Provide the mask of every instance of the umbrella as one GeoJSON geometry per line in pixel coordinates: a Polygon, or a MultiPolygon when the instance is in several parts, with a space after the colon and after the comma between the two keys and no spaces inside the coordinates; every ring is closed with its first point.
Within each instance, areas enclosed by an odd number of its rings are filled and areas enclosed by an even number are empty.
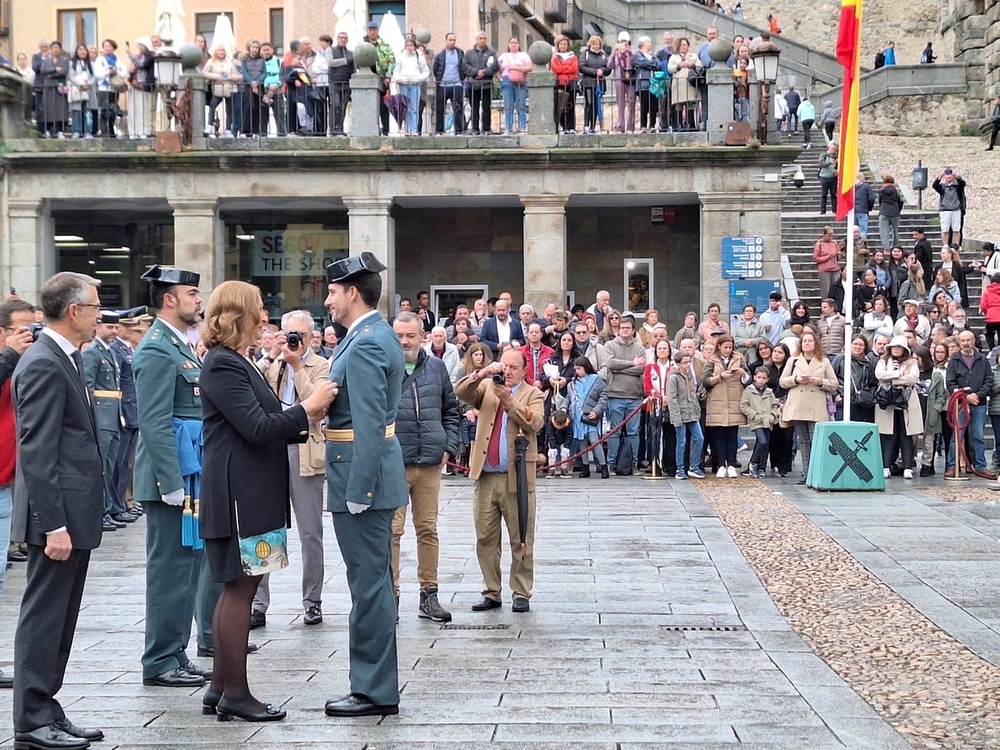
{"type": "Polygon", "coordinates": [[[232,59],[236,46],[235,35],[229,17],[224,14],[219,14],[217,17],[212,37],[209,46],[209,52],[214,55],[214,49],[221,44],[225,49],[229,58],[232,59]]]}
{"type": "Polygon", "coordinates": [[[335,40],[339,33],[346,33],[351,47],[364,39],[365,35],[364,27],[365,5],[355,0],[336,0],[333,7],[333,14],[337,18],[333,36],[335,40]]]}
{"type": "Polygon", "coordinates": [[[379,37],[388,44],[395,54],[400,54],[403,50],[405,46],[405,40],[401,28],[395,15],[391,11],[387,11],[382,17],[379,28],[379,37]]]}
{"type": "Polygon", "coordinates": [[[184,44],[185,36],[185,29],[182,20],[185,14],[180,0],[158,0],[156,8],[156,20],[154,33],[162,38],[167,45],[175,49],[184,44]]]}
{"type": "Polygon", "coordinates": [[[404,125],[405,120],[409,105],[408,99],[401,94],[387,95],[385,101],[387,108],[400,127],[404,125]]]}
{"type": "Polygon", "coordinates": [[[528,438],[520,434],[515,440],[515,460],[519,537],[522,547],[526,545],[526,539],[528,520],[528,484],[526,462],[526,453],[528,446],[528,438]]]}

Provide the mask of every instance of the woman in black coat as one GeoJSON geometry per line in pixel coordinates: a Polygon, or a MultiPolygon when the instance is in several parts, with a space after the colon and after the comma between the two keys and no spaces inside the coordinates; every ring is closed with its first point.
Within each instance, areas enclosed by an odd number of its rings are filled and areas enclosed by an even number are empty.
{"type": "MultiPolygon", "coordinates": [[[[793,430],[791,426],[782,427],[777,421],[773,424],[769,447],[769,455],[772,471],[776,470],[783,477],[792,471],[793,451],[793,430]]],[[[768,366],[768,385],[775,394],[776,399],[783,401],[787,394],[787,389],[781,387],[779,382],[780,376],[790,355],[788,347],[782,342],[774,346],[772,353],[772,362],[768,366]]]]}
{"type": "Polygon", "coordinates": [[[321,383],[305,401],[286,410],[255,365],[244,354],[256,346],[265,310],[258,287],[239,281],[226,281],[214,290],[207,306],[204,341],[208,349],[200,376],[204,434],[200,529],[213,579],[225,585],[213,615],[214,663],[211,685],[203,697],[203,713],[218,713],[220,722],[236,716],[247,721],[276,721],[284,718],[286,713],[251,696],[246,677],[246,659],[252,599],[266,566],[276,569],[288,564],[282,539],[290,517],[287,443],[306,438],[309,422],[321,420],[336,391],[333,382],[321,383]],[[269,545],[252,539],[264,536],[269,545]]]}

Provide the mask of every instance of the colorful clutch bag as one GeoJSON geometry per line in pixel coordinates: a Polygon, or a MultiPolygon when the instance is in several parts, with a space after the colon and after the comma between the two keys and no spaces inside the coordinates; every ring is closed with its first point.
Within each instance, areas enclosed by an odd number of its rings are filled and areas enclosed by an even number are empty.
{"type": "Polygon", "coordinates": [[[248,576],[267,574],[288,566],[287,541],[287,529],[283,527],[278,529],[261,534],[239,539],[240,555],[244,573],[248,576]]]}

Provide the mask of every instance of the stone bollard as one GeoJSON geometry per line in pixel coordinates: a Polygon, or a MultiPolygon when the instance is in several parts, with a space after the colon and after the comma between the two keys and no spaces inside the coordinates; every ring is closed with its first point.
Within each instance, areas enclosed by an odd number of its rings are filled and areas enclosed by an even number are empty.
{"type": "Polygon", "coordinates": [[[722,65],[716,65],[706,70],[706,80],[708,88],[708,109],[706,118],[708,139],[710,144],[719,144],[725,141],[728,125],[734,118],[734,76],[728,66],[722,65]]]}
{"type": "Polygon", "coordinates": [[[28,137],[31,129],[26,117],[27,108],[32,96],[31,87],[21,76],[11,69],[4,67],[0,67],[0,139],[21,138],[28,137]]]}
{"type": "Polygon", "coordinates": [[[556,126],[554,118],[556,76],[546,69],[553,55],[553,47],[544,41],[536,41],[529,47],[528,54],[535,68],[527,76],[528,98],[529,107],[527,132],[531,135],[552,135],[556,133],[556,126]]]}

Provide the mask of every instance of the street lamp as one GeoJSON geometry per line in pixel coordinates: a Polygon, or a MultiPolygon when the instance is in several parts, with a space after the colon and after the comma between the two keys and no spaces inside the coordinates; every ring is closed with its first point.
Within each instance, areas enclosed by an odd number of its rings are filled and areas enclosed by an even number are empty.
{"type": "Polygon", "coordinates": [[[169,52],[155,57],[155,72],[157,81],[160,86],[172,88],[177,87],[179,83],[182,64],[182,59],[181,55],[173,52],[169,52]]]}
{"type": "Polygon", "coordinates": [[[770,95],[769,86],[775,82],[777,77],[780,54],[780,48],[770,40],[770,35],[765,33],[761,35],[761,40],[750,53],[759,89],[758,138],[763,146],[767,144],[767,123],[770,95]]]}

